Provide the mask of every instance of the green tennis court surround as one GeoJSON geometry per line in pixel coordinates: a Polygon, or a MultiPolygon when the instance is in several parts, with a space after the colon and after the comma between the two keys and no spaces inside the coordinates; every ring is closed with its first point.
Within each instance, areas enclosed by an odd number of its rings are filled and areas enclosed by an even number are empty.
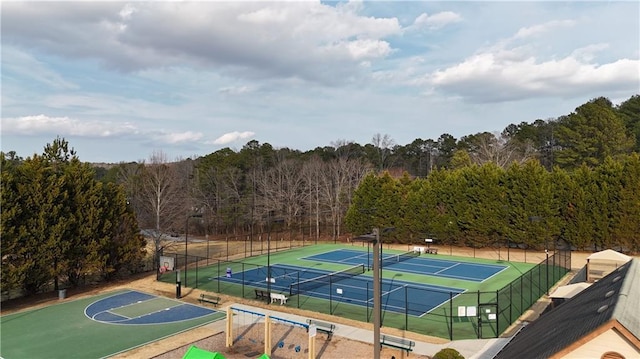
{"type": "MultiPolygon", "coordinates": [[[[383,302],[382,325],[453,340],[479,338],[493,338],[498,336],[570,270],[570,251],[557,251],[538,264],[445,255],[420,255],[403,251],[385,249],[383,257],[388,259],[382,270],[383,302]]],[[[371,283],[371,271],[356,275],[352,278],[332,280],[328,274],[351,268],[355,265],[367,263],[371,252],[363,242],[351,245],[335,244],[313,245],[270,254],[271,282],[269,286],[272,291],[289,294],[286,306],[367,322],[373,321],[373,288],[365,283],[371,283]],[[294,290],[296,282],[303,288],[294,290]]],[[[267,287],[266,255],[244,258],[241,262],[192,257],[190,269],[182,276],[189,276],[189,284],[203,290],[256,300],[256,290],[265,291],[267,287]]],[[[176,276],[169,273],[160,279],[172,284],[176,276]]],[[[175,257],[176,263],[186,261],[179,253],[163,254],[175,257]]]]}

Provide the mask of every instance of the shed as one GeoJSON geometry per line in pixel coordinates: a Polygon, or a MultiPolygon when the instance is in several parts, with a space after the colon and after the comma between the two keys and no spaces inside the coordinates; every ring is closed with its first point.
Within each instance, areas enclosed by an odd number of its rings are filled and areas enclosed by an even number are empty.
{"type": "Polygon", "coordinates": [[[549,295],[552,301],[552,307],[555,307],[563,303],[567,300],[573,297],[587,288],[592,284],[590,283],[580,282],[559,287],[549,295]]]}
{"type": "Polygon", "coordinates": [[[609,249],[592,254],[587,258],[587,282],[592,283],[602,278],[616,269],[620,266],[630,261],[631,257],[613,250],[609,249]]]}

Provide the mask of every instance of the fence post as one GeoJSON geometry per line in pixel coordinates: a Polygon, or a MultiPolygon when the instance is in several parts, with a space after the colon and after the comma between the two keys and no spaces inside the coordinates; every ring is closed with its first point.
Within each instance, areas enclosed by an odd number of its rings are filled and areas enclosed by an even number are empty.
{"type": "MultiPolygon", "coordinates": [[[[366,306],[366,322],[369,323],[370,316],[369,313],[369,301],[371,297],[369,295],[370,292],[369,287],[369,281],[367,281],[366,284],[366,298],[365,302],[366,306]]],[[[364,241],[363,242],[364,244],[364,241]]]]}
{"type": "Polygon", "coordinates": [[[499,336],[500,332],[499,328],[500,316],[500,305],[499,294],[499,290],[496,290],[496,338],[499,336]]]}
{"type": "Polygon", "coordinates": [[[450,306],[449,319],[450,323],[449,327],[450,335],[450,340],[453,340],[453,292],[450,291],[450,301],[449,299],[450,306]]]}
{"type": "Polygon", "coordinates": [[[408,306],[408,288],[405,284],[404,288],[405,290],[405,330],[408,330],[408,315],[409,311],[408,306]]]}
{"type": "Polygon", "coordinates": [[[509,307],[509,322],[510,326],[513,322],[512,319],[512,311],[513,301],[512,286],[513,282],[512,281],[509,285],[509,296],[510,300],[509,307]]]}
{"type": "Polygon", "coordinates": [[[520,312],[516,314],[519,316],[524,312],[524,299],[523,284],[524,278],[521,277],[520,282],[520,293],[521,299],[520,312]]]}
{"type": "MultiPolygon", "coordinates": [[[[533,305],[533,274],[532,274],[529,276],[530,280],[530,293],[529,297],[530,301],[530,304],[533,305]]],[[[523,310],[524,312],[524,307],[523,310]]]]}
{"type": "Polygon", "coordinates": [[[330,314],[333,315],[332,297],[332,277],[333,276],[329,275],[329,296],[330,314]]]}
{"type": "Polygon", "coordinates": [[[300,275],[300,271],[296,271],[297,278],[296,283],[298,287],[297,288],[296,294],[297,300],[297,308],[300,308],[300,298],[299,289],[300,275]]]}
{"type": "Polygon", "coordinates": [[[550,290],[549,283],[549,255],[547,250],[545,250],[546,258],[545,262],[546,272],[546,291],[547,297],[549,294],[549,288],[550,290]]]}
{"type": "Polygon", "coordinates": [[[479,306],[480,304],[480,297],[481,295],[479,289],[477,292],[477,304],[476,308],[477,308],[476,314],[477,313],[477,322],[478,330],[477,329],[478,338],[476,339],[482,339],[482,328],[480,308],[479,306]]]}

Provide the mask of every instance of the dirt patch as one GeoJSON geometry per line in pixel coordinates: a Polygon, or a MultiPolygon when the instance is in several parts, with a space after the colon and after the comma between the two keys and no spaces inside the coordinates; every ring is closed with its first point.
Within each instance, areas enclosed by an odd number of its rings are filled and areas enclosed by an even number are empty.
{"type": "MultiPolygon", "coordinates": [[[[264,352],[264,324],[259,323],[237,328],[238,332],[242,334],[241,338],[237,340],[231,348],[226,348],[224,333],[216,334],[153,357],[155,359],[180,359],[188,349],[191,344],[206,350],[219,352],[229,359],[239,359],[256,358],[264,352]]],[[[273,359],[301,359],[308,358],[309,352],[308,334],[304,329],[282,324],[271,324],[271,330],[272,342],[270,346],[273,359]]],[[[317,358],[368,358],[372,357],[373,346],[363,342],[335,337],[328,341],[325,334],[318,334],[315,340],[315,352],[317,358]]],[[[382,348],[381,358],[408,358],[407,353],[391,348],[382,348]]],[[[410,357],[420,359],[430,357],[411,353],[410,357]]]]}

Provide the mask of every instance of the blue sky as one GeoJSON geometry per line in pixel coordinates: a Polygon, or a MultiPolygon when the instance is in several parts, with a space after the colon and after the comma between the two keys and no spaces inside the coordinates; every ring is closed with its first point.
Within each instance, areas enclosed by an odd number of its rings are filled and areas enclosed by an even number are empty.
{"type": "Polygon", "coordinates": [[[606,96],[616,104],[640,92],[640,4],[636,2],[512,2],[406,1],[339,2],[291,1],[280,2],[210,1],[188,2],[1,2],[2,30],[2,151],[14,150],[23,158],[39,152],[58,135],[68,140],[83,161],[100,162],[141,161],[160,149],[171,159],[203,156],[228,146],[237,151],[250,140],[303,151],[347,141],[369,144],[375,134],[387,135],[402,146],[418,138],[436,139],[445,132],[458,137],[484,131],[501,132],[508,124],[560,117],[593,97],[606,96]]]}

